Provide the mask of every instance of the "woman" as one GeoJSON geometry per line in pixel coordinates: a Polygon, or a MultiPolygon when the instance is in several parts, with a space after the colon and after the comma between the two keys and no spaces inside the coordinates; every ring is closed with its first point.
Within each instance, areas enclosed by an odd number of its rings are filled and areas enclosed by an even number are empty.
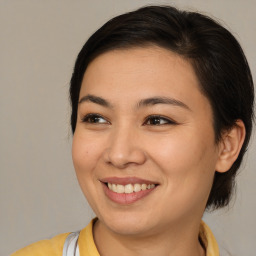
{"type": "Polygon", "coordinates": [[[40,241],[17,252],[12,255],[112,255],[144,255],[215,256],[219,255],[217,242],[209,228],[201,219],[205,209],[216,209],[228,205],[233,189],[236,173],[240,165],[251,135],[254,97],[252,77],[246,59],[238,42],[228,31],[210,18],[197,13],[183,12],[171,7],[150,6],[116,17],[108,22],[91,36],[79,53],[71,80],[70,95],[72,108],[71,123],[73,134],[73,161],[80,187],[97,217],[85,228],[79,232],[59,235],[50,240],[40,241]]]}

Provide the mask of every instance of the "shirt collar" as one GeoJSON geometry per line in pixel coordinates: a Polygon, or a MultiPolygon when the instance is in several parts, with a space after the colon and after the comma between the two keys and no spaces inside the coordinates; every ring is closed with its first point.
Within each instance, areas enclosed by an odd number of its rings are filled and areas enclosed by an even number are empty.
{"type": "Polygon", "coordinates": [[[219,256],[219,248],[216,240],[212,232],[207,224],[203,221],[201,221],[199,233],[200,240],[201,240],[206,250],[206,256],[219,256]]]}

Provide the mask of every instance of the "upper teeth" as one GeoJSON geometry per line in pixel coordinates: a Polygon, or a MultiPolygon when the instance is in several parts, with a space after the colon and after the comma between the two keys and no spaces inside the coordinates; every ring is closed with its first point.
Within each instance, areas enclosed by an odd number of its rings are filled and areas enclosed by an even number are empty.
{"type": "Polygon", "coordinates": [[[150,189],[155,187],[155,184],[126,184],[128,185],[114,184],[108,183],[108,188],[112,191],[118,193],[129,193],[138,192],[142,190],[150,189]]]}

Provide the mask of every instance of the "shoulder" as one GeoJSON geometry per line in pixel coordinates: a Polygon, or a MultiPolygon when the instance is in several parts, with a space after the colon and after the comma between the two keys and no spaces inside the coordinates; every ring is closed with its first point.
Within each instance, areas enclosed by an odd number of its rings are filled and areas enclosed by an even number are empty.
{"type": "Polygon", "coordinates": [[[62,255],[63,246],[66,238],[67,237],[69,233],[64,233],[66,234],[61,234],[54,237],[50,239],[38,241],[23,248],[10,255],[11,256],[47,256],[58,256],[62,255]]]}
{"type": "MultiPolygon", "coordinates": [[[[71,232],[67,233],[66,233],[58,235],[50,239],[38,241],[38,242],[31,244],[17,251],[10,255],[11,256],[61,256],[63,252],[63,249],[65,241],[68,236],[71,232]]],[[[95,218],[83,229],[81,230],[78,241],[80,253],[81,251],[83,255],[95,255],[99,256],[95,244],[94,244],[92,228],[94,223],[97,219],[95,218]]]]}

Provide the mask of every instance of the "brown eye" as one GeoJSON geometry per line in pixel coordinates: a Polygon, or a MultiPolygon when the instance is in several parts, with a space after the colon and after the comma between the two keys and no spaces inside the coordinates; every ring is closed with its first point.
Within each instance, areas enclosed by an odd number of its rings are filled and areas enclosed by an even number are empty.
{"type": "Polygon", "coordinates": [[[161,125],[172,124],[176,124],[175,122],[166,118],[160,116],[154,115],[156,116],[151,116],[147,118],[145,123],[143,124],[150,125],[161,125]]]}
{"type": "Polygon", "coordinates": [[[107,121],[101,116],[97,114],[89,114],[87,115],[86,116],[82,118],[82,122],[87,123],[98,124],[96,123],[103,124],[110,123],[107,121]]]}

